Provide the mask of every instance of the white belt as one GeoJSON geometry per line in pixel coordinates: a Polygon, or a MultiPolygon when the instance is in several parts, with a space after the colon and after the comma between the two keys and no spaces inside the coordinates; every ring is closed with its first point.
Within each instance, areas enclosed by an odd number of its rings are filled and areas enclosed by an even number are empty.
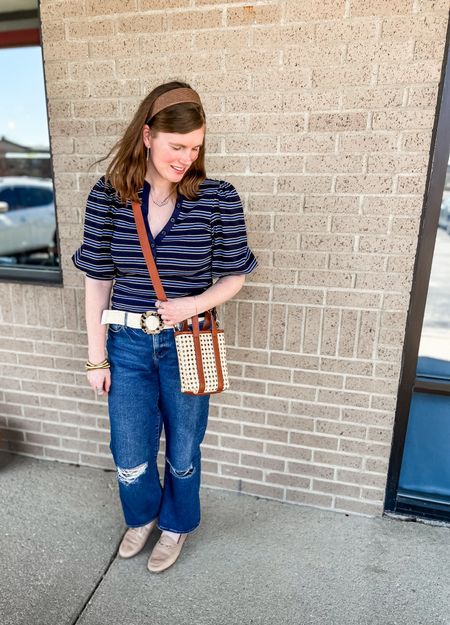
{"type": "MultiPolygon", "coordinates": [[[[174,330],[173,326],[164,324],[157,312],[149,311],[142,313],[137,313],[118,310],[103,310],[101,320],[101,324],[117,324],[124,325],[129,327],[141,329],[148,334],[155,334],[159,333],[163,330],[168,329],[174,330]]],[[[199,321],[203,320],[204,316],[199,316],[199,321]]]]}

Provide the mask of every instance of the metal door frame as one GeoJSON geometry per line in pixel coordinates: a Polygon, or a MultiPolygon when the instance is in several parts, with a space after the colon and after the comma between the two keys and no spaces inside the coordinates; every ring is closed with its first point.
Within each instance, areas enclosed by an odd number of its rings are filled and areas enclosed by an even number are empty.
{"type": "MultiPolygon", "coordinates": [[[[419,516],[450,521],[450,512],[425,505],[408,503],[398,499],[398,487],[411,402],[413,391],[425,390],[416,379],[416,368],[430,276],[443,191],[450,148],[450,58],[449,53],[450,23],[449,23],[446,40],[441,77],[438,93],[436,115],[432,135],[429,165],[415,261],[410,303],[406,324],[403,355],[396,409],[394,426],[385,497],[385,512],[419,516]]],[[[450,394],[449,389],[440,389],[441,393],[450,394]]]]}

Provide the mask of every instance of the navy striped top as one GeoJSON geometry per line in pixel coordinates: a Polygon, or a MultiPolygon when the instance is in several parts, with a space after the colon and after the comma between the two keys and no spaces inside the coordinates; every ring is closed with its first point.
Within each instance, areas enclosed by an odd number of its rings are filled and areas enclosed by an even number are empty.
{"type": "MultiPolygon", "coordinates": [[[[148,220],[148,203],[150,187],[146,180],[139,193],[146,230],[164,289],[169,299],[200,294],[213,284],[213,279],[226,275],[251,273],[258,264],[247,243],[246,229],[241,201],[233,185],[225,181],[206,179],[200,186],[198,197],[194,200],[178,195],[173,213],[161,232],[154,239],[150,231],[148,220]]],[[[111,307],[115,309],[136,312],[155,310],[156,297],[141,248],[130,202],[122,202],[113,186],[102,177],[93,187],[88,197],[85,214],[83,243],[72,256],[73,264],[92,278],[100,280],[114,280],[111,307]]]]}

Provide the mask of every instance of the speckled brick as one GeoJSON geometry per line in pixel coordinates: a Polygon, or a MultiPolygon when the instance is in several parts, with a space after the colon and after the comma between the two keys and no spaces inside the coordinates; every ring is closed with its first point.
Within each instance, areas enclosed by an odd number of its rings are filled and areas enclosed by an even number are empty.
{"type": "Polygon", "coordinates": [[[351,0],[350,5],[350,16],[368,16],[391,15],[402,15],[409,14],[411,10],[411,4],[410,0],[371,0],[370,4],[364,0],[351,0]]]}

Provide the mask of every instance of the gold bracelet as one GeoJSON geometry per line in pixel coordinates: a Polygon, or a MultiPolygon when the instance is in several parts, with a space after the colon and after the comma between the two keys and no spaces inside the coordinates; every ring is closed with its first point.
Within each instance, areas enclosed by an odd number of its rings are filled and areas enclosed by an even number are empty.
{"type": "Polygon", "coordinates": [[[88,360],[85,364],[85,369],[87,370],[100,369],[110,368],[110,364],[108,360],[106,358],[100,363],[95,364],[88,360]]]}

